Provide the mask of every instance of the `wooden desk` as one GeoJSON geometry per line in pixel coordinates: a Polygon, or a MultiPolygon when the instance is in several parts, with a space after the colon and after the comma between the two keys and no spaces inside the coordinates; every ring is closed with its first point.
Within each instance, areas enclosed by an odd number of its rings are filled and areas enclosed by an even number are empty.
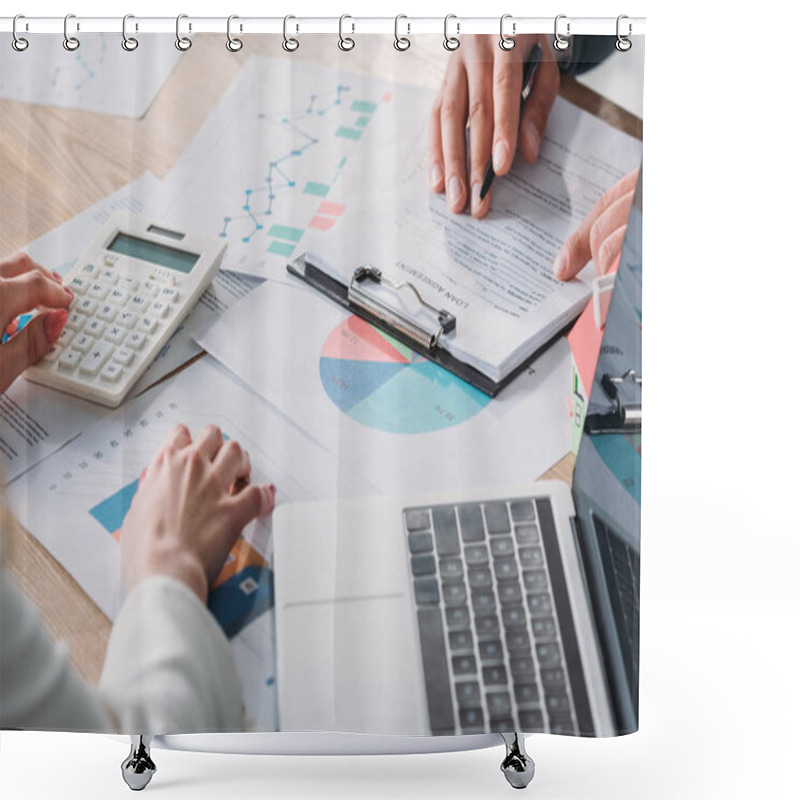
{"type": "MultiPolygon", "coordinates": [[[[244,52],[233,55],[226,50],[223,37],[205,35],[198,37],[186,53],[142,119],[103,116],[77,110],[38,106],[7,100],[0,101],[0,254],[5,257],[148,171],[164,179],[250,54],[306,60],[438,89],[447,59],[437,36],[415,39],[411,50],[402,54],[394,50],[391,37],[360,37],[353,52],[341,54],[333,37],[304,37],[299,51],[289,56],[281,48],[279,37],[247,37],[244,52]]],[[[8,538],[5,559],[22,588],[39,605],[44,623],[55,636],[68,642],[74,665],[87,682],[98,682],[111,623],[70,576],[28,532],[17,526],[8,538]]],[[[632,135],[642,138],[642,122],[567,76],[562,78],[561,95],[632,135]]],[[[569,454],[544,475],[570,481],[575,460],[569,454]]],[[[165,37],[164,46],[172,46],[170,38],[165,37]]]]}

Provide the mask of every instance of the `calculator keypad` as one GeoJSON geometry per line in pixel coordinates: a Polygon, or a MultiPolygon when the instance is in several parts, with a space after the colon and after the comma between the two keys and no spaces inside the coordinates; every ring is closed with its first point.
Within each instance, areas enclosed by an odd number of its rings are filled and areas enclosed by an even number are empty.
{"type": "Polygon", "coordinates": [[[168,325],[176,309],[179,293],[175,284],[151,277],[145,280],[119,274],[110,263],[102,266],[86,262],[75,272],[68,284],[75,295],[64,329],[42,362],[44,366],[79,383],[93,383],[99,379],[105,385],[120,385],[131,371],[136,369],[147,354],[148,343],[163,325],[168,325]]]}

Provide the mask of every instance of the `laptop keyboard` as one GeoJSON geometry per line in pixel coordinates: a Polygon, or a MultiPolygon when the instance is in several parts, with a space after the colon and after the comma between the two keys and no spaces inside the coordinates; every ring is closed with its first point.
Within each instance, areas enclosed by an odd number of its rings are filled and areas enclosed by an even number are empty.
{"type": "MultiPolygon", "coordinates": [[[[628,545],[621,536],[608,526],[597,515],[592,518],[602,559],[609,596],[616,626],[619,644],[629,684],[633,689],[638,686],[639,640],[639,583],[640,561],[638,551],[628,545]]],[[[632,691],[637,704],[638,700],[637,693],[632,691]]]]}
{"type": "Polygon", "coordinates": [[[540,526],[540,514],[552,515],[548,498],[517,498],[506,501],[410,508],[403,512],[421,643],[431,729],[434,734],[443,735],[512,731],[575,733],[575,717],[563,647],[540,526]]]}

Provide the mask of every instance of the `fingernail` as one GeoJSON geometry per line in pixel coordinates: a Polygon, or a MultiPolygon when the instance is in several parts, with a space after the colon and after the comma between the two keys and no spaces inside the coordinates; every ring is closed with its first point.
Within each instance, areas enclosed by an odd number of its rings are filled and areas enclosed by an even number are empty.
{"type": "Polygon", "coordinates": [[[45,332],[49,343],[52,344],[59,336],[68,318],[68,312],[64,309],[57,309],[59,310],[49,312],[45,318],[44,323],[45,332]]]}
{"type": "Polygon", "coordinates": [[[561,250],[557,256],[555,260],[553,269],[555,277],[560,280],[564,278],[563,277],[567,264],[566,256],[561,250]]]}
{"type": "Polygon", "coordinates": [[[270,509],[274,507],[275,499],[275,487],[272,483],[267,487],[268,489],[267,493],[265,493],[261,512],[263,514],[267,513],[270,509]]]}
{"type": "Polygon", "coordinates": [[[526,121],[523,126],[523,134],[528,144],[529,149],[532,155],[534,160],[538,157],[541,142],[537,128],[531,121],[527,120],[526,121]]]}
{"type": "Polygon", "coordinates": [[[471,211],[473,214],[476,213],[483,201],[481,200],[480,195],[480,184],[475,183],[472,187],[471,198],[471,211]]]}
{"type": "Polygon", "coordinates": [[[452,209],[459,203],[463,195],[464,190],[460,178],[456,175],[451,177],[448,186],[448,204],[452,209]]]}
{"type": "Polygon", "coordinates": [[[69,297],[74,300],[74,293],[72,289],[68,286],[62,286],[63,290],[68,293],[69,297]]]}
{"type": "Polygon", "coordinates": [[[52,275],[54,280],[58,282],[59,284],[63,283],[63,279],[61,275],[60,274],[56,272],[52,272],[51,275],[52,275]]]}
{"type": "Polygon", "coordinates": [[[507,165],[508,153],[508,147],[504,141],[500,140],[495,144],[492,156],[493,168],[496,173],[504,170],[507,165]]]}
{"type": "Polygon", "coordinates": [[[147,471],[147,467],[145,467],[141,472],[138,481],[140,483],[143,481],[146,475],[147,471]]]}
{"type": "Polygon", "coordinates": [[[440,164],[434,163],[431,168],[430,173],[430,185],[432,190],[437,191],[443,180],[443,172],[440,164]]]}

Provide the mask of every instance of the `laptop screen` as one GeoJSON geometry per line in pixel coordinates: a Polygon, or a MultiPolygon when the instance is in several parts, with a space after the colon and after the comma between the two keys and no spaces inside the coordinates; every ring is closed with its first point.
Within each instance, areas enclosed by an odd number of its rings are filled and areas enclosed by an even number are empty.
{"type": "Polygon", "coordinates": [[[602,339],[602,343],[590,395],[573,478],[573,493],[579,521],[578,538],[617,727],[620,732],[636,730],[638,723],[640,497],[641,481],[641,334],[642,261],[641,254],[642,214],[640,172],[602,339]]]}

